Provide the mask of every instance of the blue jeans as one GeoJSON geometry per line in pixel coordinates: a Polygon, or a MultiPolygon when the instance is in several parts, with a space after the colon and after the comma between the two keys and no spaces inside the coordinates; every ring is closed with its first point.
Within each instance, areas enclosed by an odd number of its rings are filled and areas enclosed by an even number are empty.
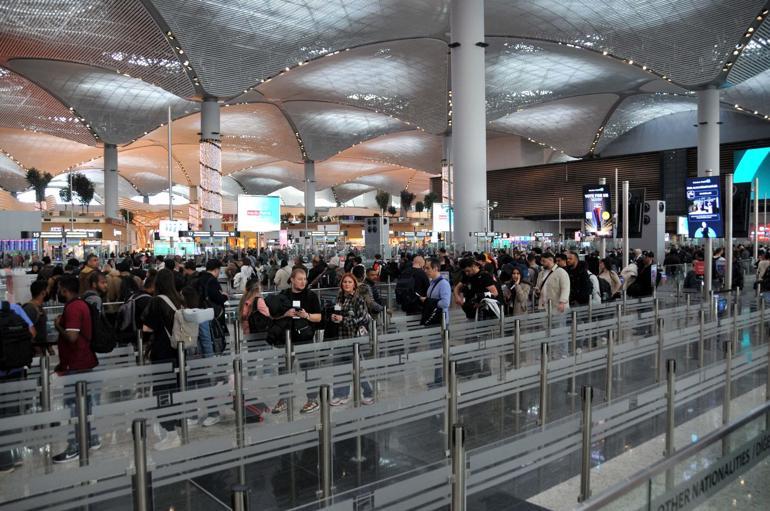
{"type": "MultiPolygon", "coordinates": [[[[333,397],[338,398],[344,398],[350,396],[350,385],[344,385],[334,388],[333,397]]],[[[373,390],[369,382],[364,379],[361,383],[361,387],[364,398],[369,398],[373,397],[373,390]]]]}
{"type": "Polygon", "coordinates": [[[213,338],[211,334],[211,321],[207,321],[199,324],[198,339],[199,350],[201,357],[206,358],[214,355],[213,338]]]}

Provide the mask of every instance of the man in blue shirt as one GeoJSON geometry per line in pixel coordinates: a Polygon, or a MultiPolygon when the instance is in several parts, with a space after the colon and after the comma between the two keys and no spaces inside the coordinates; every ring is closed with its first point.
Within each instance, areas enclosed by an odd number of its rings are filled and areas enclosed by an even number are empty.
{"type": "MultiPolygon", "coordinates": [[[[435,258],[430,258],[426,261],[424,269],[426,274],[430,280],[430,284],[425,297],[420,298],[423,303],[428,299],[436,300],[435,307],[443,312],[447,326],[449,323],[449,310],[452,295],[451,286],[447,279],[440,274],[441,262],[435,258]]],[[[443,384],[443,371],[440,367],[435,369],[434,374],[434,383],[427,385],[431,388],[438,387],[443,384]]],[[[440,342],[432,342],[429,349],[437,349],[441,347],[440,342]]]]}
{"type": "Polygon", "coordinates": [[[424,269],[430,281],[425,297],[420,297],[421,301],[425,302],[427,298],[437,300],[436,307],[443,311],[447,324],[449,321],[449,308],[451,301],[451,285],[440,273],[440,269],[441,265],[438,259],[434,258],[430,258],[426,261],[424,269]]]}

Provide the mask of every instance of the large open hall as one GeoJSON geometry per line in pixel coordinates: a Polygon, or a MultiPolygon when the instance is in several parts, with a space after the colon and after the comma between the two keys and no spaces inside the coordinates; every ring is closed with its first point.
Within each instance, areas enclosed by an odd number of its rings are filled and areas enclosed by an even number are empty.
{"type": "Polygon", "coordinates": [[[770,0],[0,0],[0,511],[687,511],[770,510],[770,334],[766,314],[770,292],[770,0]]]}

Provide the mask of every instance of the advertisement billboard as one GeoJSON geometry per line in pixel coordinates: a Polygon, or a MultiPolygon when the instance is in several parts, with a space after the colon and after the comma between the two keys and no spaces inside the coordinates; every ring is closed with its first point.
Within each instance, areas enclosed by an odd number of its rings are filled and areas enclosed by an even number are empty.
{"type": "Polygon", "coordinates": [[[609,188],[605,185],[587,185],[583,187],[584,201],[584,222],[583,231],[586,236],[612,237],[614,222],[611,210],[611,202],[609,188]]]}
{"type": "Polygon", "coordinates": [[[448,203],[434,203],[432,207],[432,230],[436,232],[449,232],[451,229],[451,218],[452,212],[448,203]]]}
{"type": "Polygon", "coordinates": [[[166,219],[159,221],[159,227],[158,231],[160,239],[178,239],[179,233],[181,231],[187,231],[189,228],[187,220],[170,220],[166,219]]]}
{"type": "Polygon", "coordinates": [[[276,196],[264,196],[246,195],[240,194],[238,198],[237,230],[241,232],[259,232],[276,231],[280,230],[280,197],[276,196]]]}
{"type": "Polygon", "coordinates": [[[723,228],[720,193],[720,182],[718,177],[687,178],[686,187],[686,195],[688,211],[688,220],[689,238],[723,238],[723,228]]]}

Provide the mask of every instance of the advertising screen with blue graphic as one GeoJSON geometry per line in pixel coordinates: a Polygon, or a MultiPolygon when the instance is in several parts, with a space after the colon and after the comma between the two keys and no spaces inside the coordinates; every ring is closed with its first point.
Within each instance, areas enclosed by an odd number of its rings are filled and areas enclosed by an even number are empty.
{"type": "MultiPolygon", "coordinates": [[[[751,183],[755,178],[759,178],[760,185],[759,196],[760,199],[770,196],[770,147],[743,150],[735,151],[733,156],[734,164],[734,183],[751,183]]],[[[751,199],[755,198],[752,192],[751,199]]]]}
{"type": "Polygon", "coordinates": [[[263,232],[276,231],[280,230],[280,197],[275,196],[238,195],[238,205],[237,228],[239,232],[263,232]]]}
{"type": "Polygon", "coordinates": [[[689,237],[694,238],[723,238],[723,229],[720,192],[720,182],[718,177],[687,178],[686,187],[686,194],[688,210],[688,221],[689,237]]]}

